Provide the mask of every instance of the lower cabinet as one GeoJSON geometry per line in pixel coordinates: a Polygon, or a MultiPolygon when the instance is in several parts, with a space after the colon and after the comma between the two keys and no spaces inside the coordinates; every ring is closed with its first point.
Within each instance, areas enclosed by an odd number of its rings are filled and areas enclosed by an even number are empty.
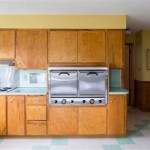
{"type": "Polygon", "coordinates": [[[29,135],[46,135],[47,133],[47,122],[45,121],[27,121],[26,127],[27,129],[26,134],[29,135]]]}
{"type": "Polygon", "coordinates": [[[6,135],[6,96],[0,96],[0,135],[6,135]]]}
{"type": "Polygon", "coordinates": [[[51,135],[75,135],[79,132],[76,130],[78,129],[77,125],[78,117],[78,112],[76,107],[75,106],[73,107],[49,107],[49,112],[48,117],[49,115],[48,122],[48,134],[51,135]]]}
{"type": "Polygon", "coordinates": [[[127,95],[109,95],[108,106],[107,105],[108,111],[107,120],[108,122],[107,121],[108,126],[107,124],[108,130],[108,135],[126,135],[126,123],[127,107],[127,95]]]}
{"type": "Polygon", "coordinates": [[[78,122],[78,126],[79,134],[84,135],[91,135],[106,134],[106,107],[100,106],[102,107],[98,107],[92,106],[94,107],[79,107],[78,116],[79,114],[78,122]]]}
{"type": "Polygon", "coordinates": [[[25,109],[24,105],[25,101],[24,96],[7,96],[7,127],[8,129],[7,134],[10,135],[25,135],[25,109]]]}

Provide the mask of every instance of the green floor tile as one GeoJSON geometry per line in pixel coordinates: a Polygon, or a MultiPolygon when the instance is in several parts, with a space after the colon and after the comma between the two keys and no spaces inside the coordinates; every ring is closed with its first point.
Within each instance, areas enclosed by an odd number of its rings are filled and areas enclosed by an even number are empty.
{"type": "Polygon", "coordinates": [[[68,145],[68,139],[52,139],[51,144],[52,145],[68,145]]]}
{"type": "Polygon", "coordinates": [[[127,144],[135,144],[135,142],[130,138],[116,138],[116,139],[118,143],[118,144],[122,145],[127,144]]]}
{"type": "Polygon", "coordinates": [[[49,150],[49,146],[34,146],[33,145],[32,150],[49,150]]]}
{"type": "Polygon", "coordinates": [[[103,149],[106,150],[121,150],[121,149],[120,145],[103,145],[103,149]]]}
{"type": "Polygon", "coordinates": [[[4,139],[0,139],[0,143],[3,143],[1,142],[5,140],[4,139]]]}
{"type": "Polygon", "coordinates": [[[138,130],[128,130],[128,136],[132,137],[143,136],[145,136],[138,130]]]}
{"type": "Polygon", "coordinates": [[[150,124],[150,120],[143,120],[144,123],[149,124],[150,124]]]}
{"type": "Polygon", "coordinates": [[[150,129],[149,125],[148,127],[147,124],[142,124],[144,125],[135,125],[135,127],[139,130],[150,130],[150,129]]]}

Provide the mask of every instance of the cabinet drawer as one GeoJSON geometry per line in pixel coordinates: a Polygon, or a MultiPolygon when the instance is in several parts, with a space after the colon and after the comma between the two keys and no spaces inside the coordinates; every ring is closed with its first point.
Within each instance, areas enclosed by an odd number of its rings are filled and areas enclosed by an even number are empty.
{"type": "Polygon", "coordinates": [[[46,106],[27,106],[26,109],[26,116],[27,120],[46,120],[46,106]]]}
{"type": "Polygon", "coordinates": [[[26,104],[29,105],[46,105],[47,101],[46,100],[46,96],[26,96],[26,104]]]}
{"type": "Polygon", "coordinates": [[[25,134],[30,135],[46,135],[47,131],[47,122],[45,121],[27,121],[27,133],[25,134]]]}

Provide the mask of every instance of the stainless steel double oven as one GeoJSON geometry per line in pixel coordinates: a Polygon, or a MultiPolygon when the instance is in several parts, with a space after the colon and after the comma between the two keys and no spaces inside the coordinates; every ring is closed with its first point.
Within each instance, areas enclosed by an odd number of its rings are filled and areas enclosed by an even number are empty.
{"type": "Polygon", "coordinates": [[[106,67],[50,67],[48,68],[48,72],[49,86],[48,84],[49,90],[49,104],[52,105],[103,105],[107,104],[108,81],[108,68],[106,67]]]}

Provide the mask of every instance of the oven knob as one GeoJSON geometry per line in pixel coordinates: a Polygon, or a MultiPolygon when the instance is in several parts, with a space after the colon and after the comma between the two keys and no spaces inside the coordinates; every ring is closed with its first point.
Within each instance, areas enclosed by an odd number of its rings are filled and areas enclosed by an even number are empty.
{"type": "Polygon", "coordinates": [[[71,100],[71,103],[74,103],[74,100],[71,100]]]}
{"type": "Polygon", "coordinates": [[[85,100],[81,101],[84,103],[87,101],[85,100]]]}
{"type": "Polygon", "coordinates": [[[99,100],[99,103],[102,103],[102,100],[99,100]]]}
{"type": "Polygon", "coordinates": [[[55,105],[58,101],[56,100],[54,100],[55,105]]]}
{"type": "Polygon", "coordinates": [[[90,104],[94,104],[95,103],[94,99],[90,99],[90,104]]]}
{"type": "Polygon", "coordinates": [[[64,99],[60,102],[63,104],[66,104],[67,103],[66,99],[64,99]]]}

